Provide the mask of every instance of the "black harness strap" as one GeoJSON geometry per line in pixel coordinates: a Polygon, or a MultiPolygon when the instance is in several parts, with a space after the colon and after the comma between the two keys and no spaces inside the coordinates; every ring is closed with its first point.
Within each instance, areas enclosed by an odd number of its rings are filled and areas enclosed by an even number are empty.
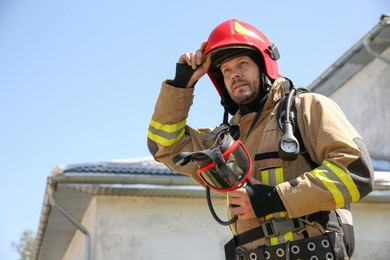
{"type": "Polygon", "coordinates": [[[237,235],[233,237],[235,245],[237,246],[241,246],[254,241],[265,237],[265,234],[262,226],[258,226],[258,227],[252,229],[237,235]]]}
{"type": "MultiPolygon", "coordinates": [[[[267,236],[262,225],[259,226],[239,234],[233,237],[234,243],[237,246],[245,245],[246,244],[265,237],[267,236]]],[[[302,220],[310,222],[327,223],[329,219],[329,212],[327,211],[321,211],[306,216],[301,218],[302,220]]],[[[298,227],[299,226],[298,222],[298,218],[293,218],[295,219],[292,219],[294,223],[294,226],[298,227]]],[[[272,232],[269,230],[266,231],[269,235],[272,232]]],[[[266,228],[268,228],[267,225],[266,228]]]]}
{"type": "Polygon", "coordinates": [[[254,159],[255,161],[260,160],[268,159],[279,158],[279,155],[277,151],[273,152],[270,152],[258,154],[255,155],[254,159]]]}

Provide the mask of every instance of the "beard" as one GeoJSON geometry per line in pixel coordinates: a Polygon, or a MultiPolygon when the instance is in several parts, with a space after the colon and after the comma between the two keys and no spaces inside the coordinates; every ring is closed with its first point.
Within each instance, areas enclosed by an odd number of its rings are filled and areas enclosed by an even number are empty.
{"type": "Polygon", "coordinates": [[[250,103],[257,98],[257,94],[251,87],[250,89],[240,90],[237,96],[232,97],[232,99],[238,106],[248,104],[250,103]]]}
{"type": "Polygon", "coordinates": [[[243,80],[238,80],[232,83],[234,84],[238,83],[242,83],[247,84],[248,88],[239,89],[237,93],[233,96],[232,94],[231,96],[232,100],[239,106],[249,104],[255,100],[256,100],[259,94],[259,82],[250,82],[243,80]]]}

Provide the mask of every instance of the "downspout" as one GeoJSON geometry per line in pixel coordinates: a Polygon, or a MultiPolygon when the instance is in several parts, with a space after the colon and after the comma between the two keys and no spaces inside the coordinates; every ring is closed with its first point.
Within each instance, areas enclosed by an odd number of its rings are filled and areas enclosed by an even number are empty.
{"type": "Polygon", "coordinates": [[[89,260],[92,258],[90,257],[91,251],[91,236],[88,230],[62,207],[56,200],[54,196],[54,187],[53,189],[52,185],[48,191],[48,196],[51,206],[59,210],[59,212],[65,216],[75,227],[85,235],[86,249],[85,256],[85,260],[89,260]]]}

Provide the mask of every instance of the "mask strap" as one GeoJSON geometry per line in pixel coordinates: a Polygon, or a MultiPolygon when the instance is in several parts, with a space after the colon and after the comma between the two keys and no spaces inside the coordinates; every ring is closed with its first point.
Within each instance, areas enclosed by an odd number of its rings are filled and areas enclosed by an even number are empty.
{"type": "Polygon", "coordinates": [[[172,161],[175,165],[176,166],[181,165],[179,166],[184,166],[191,163],[196,162],[203,162],[207,160],[208,159],[212,160],[216,165],[219,165],[225,163],[225,161],[222,155],[222,153],[219,147],[215,147],[217,148],[202,150],[203,151],[191,152],[184,152],[180,153],[173,158],[172,161]]]}

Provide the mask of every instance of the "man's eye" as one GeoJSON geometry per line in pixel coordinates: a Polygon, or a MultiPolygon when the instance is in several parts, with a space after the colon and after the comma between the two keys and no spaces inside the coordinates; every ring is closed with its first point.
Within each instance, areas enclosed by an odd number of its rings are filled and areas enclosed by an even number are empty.
{"type": "Polygon", "coordinates": [[[222,69],[222,74],[225,75],[229,73],[230,71],[230,69],[224,69],[223,71],[222,69]]]}

